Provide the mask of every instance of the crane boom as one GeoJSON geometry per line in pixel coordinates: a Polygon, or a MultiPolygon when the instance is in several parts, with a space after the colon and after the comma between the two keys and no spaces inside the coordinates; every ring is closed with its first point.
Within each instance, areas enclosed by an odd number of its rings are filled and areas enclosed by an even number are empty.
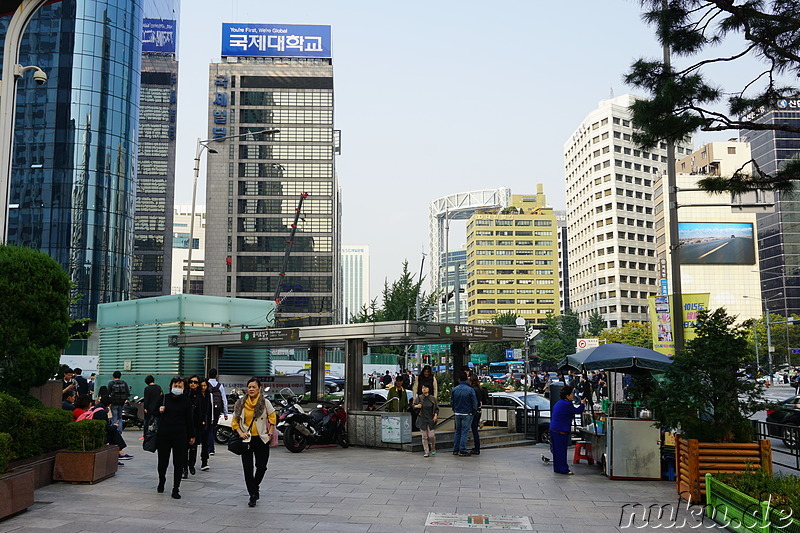
{"type": "Polygon", "coordinates": [[[274,296],[274,300],[276,305],[275,310],[276,314],[281,302],[281,291],[283,279],[288,268],[288,263],[294,241],[303,202],[310,194],[306,192],[300,193],[300,195],[293,222],[291,226],[290,235],[286,241],[286,246],[281,271],[280,271],[274,296]]]}

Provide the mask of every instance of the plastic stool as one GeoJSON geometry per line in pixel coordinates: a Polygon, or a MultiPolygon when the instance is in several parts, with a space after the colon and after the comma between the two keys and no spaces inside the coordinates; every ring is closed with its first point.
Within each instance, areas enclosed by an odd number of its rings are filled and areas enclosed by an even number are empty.
{"type": "Polygon", "coordinates": [[[584,441],[578,441],[575,446],[575,450],[573,460],[573,464],[578,464],[581,459],[586,459],[589,465],[593,465],[594,461],[592,457],[592,450],[591,443],[584,441]]]}
{"type": "Polygon", "coordinates": [[[666,470],[662,474],[662,479],[666,479],[670,481],[674,481],[676,477],[675,466],[675,461],[674,457],[670,456],[665,456],[664,461],[666,466],[666,470]]]}

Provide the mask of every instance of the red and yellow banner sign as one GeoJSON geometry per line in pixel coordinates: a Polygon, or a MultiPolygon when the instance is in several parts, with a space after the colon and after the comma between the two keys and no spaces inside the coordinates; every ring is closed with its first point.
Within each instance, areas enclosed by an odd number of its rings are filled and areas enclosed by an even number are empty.
{"type": "Polygon", "coordinates": [[[674,318],[678,315],[674,311],[673,295],[660,295],[648,297],[654,350],[669,356],[675,356],[675,347],[673,337],[674,327],[683,327],[684,338],[685,342],[695,337],[695,325],[698,311],[708,308],[710,293],[694,293],[692,294],[682,294],[682,308],[681,321],[676,324],[674,318]]]}

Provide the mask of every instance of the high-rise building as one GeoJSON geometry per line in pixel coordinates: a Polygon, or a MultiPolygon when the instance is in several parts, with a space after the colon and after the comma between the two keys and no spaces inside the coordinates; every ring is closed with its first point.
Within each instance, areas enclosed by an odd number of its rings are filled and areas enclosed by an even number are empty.
{"type": "Polygon", "coordinates": [[[442,254],[441,261],[441,285],[443,292],[439,309],[439,321],[447,323],[467,323],[467,251],[465,247],[460,250],[455,250],[442,254]]]}
{"type": "Polygon", "coordinates": [[[207,181],[207,219],[204,294],[264,299],[281,298],[275,323],[284,326],[340,324],[342,314],[339,257],[340,243],[340,208],[334,156],[339,151],[338,132],[333,128],[333,69],[330,48],[330,27],[265,24],[223,24],[222,61],[210,64],[209,91],[209,137],[217,140],[209,145],[207,181]],[[291,247],[287,246],[302,192],[306,194],[291,247]]]}
{"type": "Polygon", "coordinates": [[[497,315],[513,313],[523,317],[530,324],[544,324],[547,314],[559,314],[557,223],[553,208],[547,205],[542,185],[538,184],[536,195],[512,195],[508,207],[493,213],[476,213],[471,216],[467,225],[467,278],[468,322],[474,324],[492,324],[497,315]]]}
{"type": "MultiPolygon", "coordinates": [[[[731,176],[736,170],[748,167],[751,157],[749,145],[743,142],[727,141],[706,144],[677,161],[677,185],[679,189],[678,230],[679,243],[677,247],[680,263],[682,294],[709,293],[709,306],[712,310],[723,306],[730,315],[736,315],[740,321],[761,316],[761,303],[756,235],[756,213],[741,212],[726,203],[729,197],[722,197],[697,190],[697,180],[709,176],[731,176]]],[[[670,263],[670,256],[667,251],[676,249],[669,240],[669,220],[675,210],[666,209],[666,174],[656,177],[655,186],[655,209],[657,257],[666,265],[670,263]]],[[[661,272],[669,269],[657,268],[661,272]]]]}
{"type": "Polygon", "coordinates": [[[195,206],[194,231],[191,231],[192,215],[191,205],[177,205],[174,210],[172,223],[173,231],[171,238],[172,260],[171,266],[172,294],[186,293],[191,294],[203,294],[205,238],[206,220],[206,210],[204,205],[195,206]],[[192,240],[192,270],[190,284],[187,274],[189,245],[190,236],[192,240]]]}
{"type": "MultiPolygon", "coordinates": [[[[758,241],[760,258],[762,295],[768,303],[771,312],[787,316],[800,313],[800,199],[788,194],[776,193],[773,213],[758,214],[758,241]]],[[[744,130],[740,132],[742,140],[750,143],[752,158],[763,172],[772,174],[779,170],[784,162],[800,153],[800,134],[781,131],[759,130],[744,130]]],[[[754,122],[766,124],[784,124],[800,128],[800,99],[776,101],[772,108],[753,118],[754,122]]]]}
{"type": "Polygon", "coordinates": [[[176,59],[178,0],[146,3],[142,34],[142,56],[137,183],[134,229],[134,251],[132,281],[132,296],[137,298],[171,294],[172,254],[172,227],[174,198],[178,63],[176,59]]]}
{"type": "MultiPolygon", "coordinates": [[[[642,150],[633,142],[630,106],[637,97],[625,95],[600,102],[597,108],[589,113],[564,145],[564,157],[566,185],[569,283],[571,309],[578,313],[581,325],[588,324],[589,317],[595,310],[602,315],[608,327],[616,327],[631,321],[649,321],[647,297],[657,292],[657,266],[654,219],[654,180],[667,169],[666,145],[662,143],[651,150],[642,150]]],[[[679,158],[690,152],[689,143],[681,143],[675,148],[679,158]]]]}
{"type": "Polygon", "coordinates": [[[363,308],[370,306],[370,264],[369,245],[344,245],[341,249],[341,257],[344,322],[349,323],[352,317],[358,315],[363,308]]]}
{"type": "Polygon", "coordinates": [[[566,211],[554,211],[557,224],[558,246],[558,262],[559,284],[559,292],[560,310],[562,314],[567,310],[571,310],[570,303],[569,286],[568,245],[567,220],[566,211]]]}
{"type": "MultiPolygon", "coordinates": [[[[127,299],[131,292],[131,281],[137,142],[143,6],[141,0],[65,0],[46,4],[33,17],[22,40],[20,62],[25,65],[38,65],[48,74],[48,80],[44,87],[36,85],[30,76],[23,76],[19,82],[12,166],[8,241],[46,252],[68,271],[75,301],[71,308],[72,317],[96,318],[97,304],[127,299]]],[[[0,36],[4,37],[11,14],[0,18],[0,36]]]]}

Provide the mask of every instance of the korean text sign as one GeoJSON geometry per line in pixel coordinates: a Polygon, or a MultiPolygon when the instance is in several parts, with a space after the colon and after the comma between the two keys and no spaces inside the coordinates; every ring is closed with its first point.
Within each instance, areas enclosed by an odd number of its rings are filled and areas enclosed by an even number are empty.
{"type": "Polygon", "coordinates": [[[318,25],[252,24],[224,23],[222,30],[222,56],[275,57],[310,57],[327,58],[331,57],[330,44],[331,35],[330,26],[318,25]]]}

